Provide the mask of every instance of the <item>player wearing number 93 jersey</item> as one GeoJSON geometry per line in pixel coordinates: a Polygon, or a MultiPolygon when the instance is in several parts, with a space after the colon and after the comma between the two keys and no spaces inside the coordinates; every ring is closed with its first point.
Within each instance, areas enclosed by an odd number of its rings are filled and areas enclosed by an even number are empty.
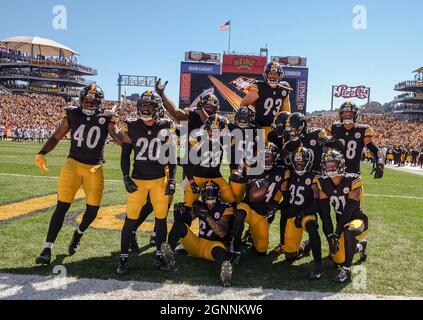
{"type": "Polygon", "coordinates": [[[36,163],[43,174],[48,170],[45,155],[54,149],[62,138],[70,131],[71,135],[71,145],[69,155],[60,172],[58,184],[58,199],[57,206],[51,219],[44,250],[36,260],[37,264],[49,264],[51,257],[51,249],[63,224],[64,217],[81,185],[84,190],[86,199],[86,210],[79,228],[75,231],[68,251],[72,256],[76,251],[83,233],[95,219],[99,208],[103,192],[104,183],[103,176],[103,152],[108,134],[119,144],[123,144],[123,134],[116,129],[117,118],[112,111],[101,109],[104,94],[101,88],[93,83],[82,90],[80,96],[79,107],[70,107],[66,108],[63,120],[52,136],[46,143],[36,157],[36,163]]]}
{"type": "Polygon", "coordinates": [[[258,81],[254,84],[250,86],[249,91],[245,98],[241,101],[241,106],[253,106],[255,109],[256,117],[256,121],[259,127],[265,130],[265,137],[267,140],[267,134],[270,132],[271,126],[276,115],[282,111],[291,112],[290,100],[289,95],[292,90],[288,82],[281,81],[284,74],[281,66],[275,62],[269,62],[264,69],[263,76],[265,81],[258,81]]]}

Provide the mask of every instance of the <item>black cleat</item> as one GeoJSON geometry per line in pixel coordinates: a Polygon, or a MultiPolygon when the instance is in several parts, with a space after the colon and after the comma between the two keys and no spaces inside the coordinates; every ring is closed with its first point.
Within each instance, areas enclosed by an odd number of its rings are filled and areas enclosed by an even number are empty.
{"type": "Polygon", "coordinates": [[[346,269],[343,266],[340,270],[339,274],[336,276],[335,281],[337,283],[345,283],[349,281],[351,281],[351,271],[346,269]]]}
{"type": "Polygon", "coordinates": [[[130,246],[130,250],[134,253],[138,253],[137,254],[141,252],[140,248],[139,248],[136,232],[133,232],[133,236],[131,240],[130,246]]]}
{"type": "Polygon", "coordinates": [[[188,255],[188,252],[187,251],[182,244],[179,244],[175,249],[174,253],[177,255],[188,255]]]}
{"type": "Polygon", "coordinates": [[[362,245],[362,250],[359,251],[360,255],[360,263],[365,262],[367,258],[367,250],[366,252],[368,241],[366,240],[362,240],[358,242],[362,245]]]}
{"type": "Polygon", "coordinates": [[[77,251],[80,244],[80,239],[82,238],[82,234],[79,234],[77,230],[75,230],[70,244],[68,248],[68,252],[71,256],[75,254],[77,251]]]}
{"type": "Polygon", "coordinates": [[[221,266],[220,277],[222,284],[225,287],[229,287],[231,286],[231,282],[233,269],[232,264],[228,261],[224,261],[221,266]]]}
{"type": "Polygon", "coordinates": [[[239,263],[241,257],[241,253],[236,251],[230,251],[229,258],[229,260],[232,265],[232,266],[236,266],[240,264],[239,263]]]}
{"type": "Polygon", "coordinates": [[[119,262],[119,266],[116,271],[118,275],[127,275],[129,272],[129,262],[128,258],[120,258],[119,262]]]}
{"type": "Polygon", "coordinates": [[[159,269],[165,271],[166,271],[170,270],[170,266],[168,266],[168,265],[164,259],[163,254],[156,254],[154,260],[154,266],[159,269]]]}
{"type": "Polygon", "coordinates": [[[51,261],[51,248],[44,248],[40,255],[37,257],[35,261],[37,265],[38,264],[49,265],[51,261]]]}
{"type": "Polygon", "coordinates": [[[322,277],[322,267],[321,263],[315,263],[313,269],[310,274],[310,280],[320,280],[322,277]]]}
{"type": "Polygon", "coordinates": [[[175,255],[170,246],[167,242],[163,242],[161,246],[161,250],[163,258],[168,268],[172,270],[174,269],[176,261],[175,259],[175,255]]]}

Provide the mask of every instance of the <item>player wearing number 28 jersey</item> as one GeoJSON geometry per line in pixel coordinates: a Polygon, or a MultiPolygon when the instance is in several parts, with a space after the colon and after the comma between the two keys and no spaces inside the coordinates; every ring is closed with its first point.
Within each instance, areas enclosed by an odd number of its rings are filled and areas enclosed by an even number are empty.
{"type": "Polygon", "coordinates": [[[60,172],[58,184],[58,199],[56,208],[51,219],[44,250],[36,260],[37,264],[49,264],[51,259],[51,249],[63,224],[65,215],[74,199],[77,191],[82,187],[85,193],[86,201],[86,210],[79,228],[75,231],[69,249],[69,254],[74,254],[78,248],[80,240],[84,232],[96,217],[100,205],[104,187],[103,170],[103,151],[108,134],[119,144],[123,144],[123,134],[116,129],[117,118],[113,112],[101,109],[104,94],[101,88],[93,84],[86,87],[81,91],[79,107],[68,107],[65,111],[64,117],[60,125],[35,158],[37,165],[43,174],[48,171],[46,161],[44,156],[55,148],[61,139],[70,131],[71,137],[71,145],[69,155],[60,172]]]}

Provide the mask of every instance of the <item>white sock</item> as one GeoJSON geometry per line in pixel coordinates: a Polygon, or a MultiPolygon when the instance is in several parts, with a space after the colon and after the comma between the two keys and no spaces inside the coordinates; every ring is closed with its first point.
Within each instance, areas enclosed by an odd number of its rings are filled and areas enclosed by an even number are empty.
{"type": "Polygon", "coordinates": [[[361,243],[357,243],[357,252],[359,252],[363,251],[363,245],[361,243]]]}
{"type": "Polygon", "coordinates": [[[55,243],[49,242],[45,242],[44,247],[45,248],[47,248],[52,249],[54,244],[55,243]]]}
{"type": "Polygon", "coordinates": [[[77,230],[77,231],[79,235],[83,235],[85,233],[81,231],[80,231],[79,227],[77,230]]]}

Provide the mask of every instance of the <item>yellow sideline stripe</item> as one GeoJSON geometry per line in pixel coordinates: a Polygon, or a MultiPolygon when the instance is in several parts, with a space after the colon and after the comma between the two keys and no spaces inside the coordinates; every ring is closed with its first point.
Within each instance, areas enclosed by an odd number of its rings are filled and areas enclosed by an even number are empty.
{"type": "MultiPolygon", "coordinates": [[[[28,214],[35,211],[55,206],[57,202],[57,193],[21,201],[1,206],[0,207],[0,220],[6,220],[28,214]]],[[[75,199],[80,199],[85,197],[85,192],[81,189],[76,193],[75,199]]]]}

